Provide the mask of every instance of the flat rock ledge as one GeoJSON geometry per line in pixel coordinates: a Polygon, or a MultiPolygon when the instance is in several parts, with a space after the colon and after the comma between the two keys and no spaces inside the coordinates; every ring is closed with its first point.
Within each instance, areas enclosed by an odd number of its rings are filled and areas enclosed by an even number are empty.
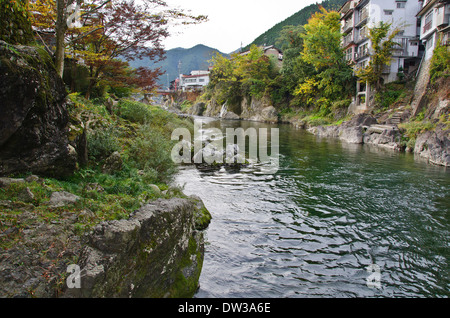
{"type": "MultiPolygon", "coordinates": [[[[339,126],[316,126],[307,128],[307,131],[319,137],[336,138],[344,142],[354,144],[365,144],[395,151],[404,151],[406,147],[402,140],[402,133],[396,124],[388,124],[382,125],[378,124],[375,118],[366,114],[359,114],[349,121],[344,123],[339,126]]],[[[450,166],[450,129],[445,129],[445,125],[438,125],[434,131],[426,131],[417,137],[414,149],[410,149],[418,157],[426,160],[430,163],[447,167],[450,166]]],[[[298,126],[300,129],[306,127],[298,126]]]]}
{"type": "Polygon", "coordinates": [[[88,236],[88,243],[82,251],[78,264],[80,271],[80,288],[66,289],[65,297],[74,297],[97,298],[103,297],[132,298],[165,298],[192,297],[198,288],[198,281],[202,267],[204,251],[204,240],[202,230],[206,228],[211,218],[209,213],[199,198],[193,197],[188,199],[174,198],[166,200],[160,199],[146,205],[134,212],[128,220],[115,220],[98,224],[88,236]]]}

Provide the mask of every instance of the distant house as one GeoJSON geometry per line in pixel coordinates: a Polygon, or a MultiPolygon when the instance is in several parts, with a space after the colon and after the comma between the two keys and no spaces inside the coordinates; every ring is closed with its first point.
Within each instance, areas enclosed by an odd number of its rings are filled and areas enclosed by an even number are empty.
{"type": "Polygon", "coordinates": [[[199,70],[195,70],[190,73],[190,75],[187,75],[181,74],[179,80],[179,88],[184,91],[187,91],[198,90],[202,89],[209,84],[210,80],[209,73],[211,72],[207,71],[199,70]]]}
{"type": "Polygon", "coordinates": [[[426,0],[417,15],[421,22],[420,33],[420,39],[425,46],[425,59],[427,60],[431,58],[433,54],[433,51],[440,39],[443,45],[450,45],[449,35],[450,31],[450,0],[426,0]]]}
{"type": "MultiPolygon", "coordinates": [[[[283,59],[283,52],[279,49],[272,45],[271,46],[267,46],[261,47],[263,49],[264,55],[269,56],[269,57],[272,56],[278,61],[278,65],[281,66],[283,59]]],[[[247,50],[242,52],[239,54],[243,56],[249,54],[250,50],[247,50]]]]}

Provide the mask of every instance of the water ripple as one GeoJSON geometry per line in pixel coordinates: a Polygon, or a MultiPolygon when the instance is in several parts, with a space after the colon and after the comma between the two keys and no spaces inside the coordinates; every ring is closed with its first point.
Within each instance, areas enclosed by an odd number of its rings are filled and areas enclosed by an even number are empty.
{"type": "MultiPolygon", "coordinates": [[[[200,171],[193,167],[183,167],[177,177],[177,184],[185,184],[185,193],[200,195],[214,218],[206,233],[205,259],[197,297],[448,297],[450,283],[448,262],[450,253],[449,230],[450,197],[448,191],[450,184],[449,172],[443,168],[430,166],[416,161],[406,154],[380,152],[375,149],[358,145],[345,145],[335,141],[324,141],[290,127],[280,126],[280,150],[283,155],[279,171],[274,175],[258,174],[258,166],[232,171],[224,170],[200,171]],[[365,281],[369,275],[367,268],[371,264],[378,265],[381,272],[381,289],[370,289],[365,281]]],[[[221,128],[240,124],[259,128],[258,123],[228,122],[221,128]]],[[[218,126],[218,122],[209,123],[218,126]]]]}

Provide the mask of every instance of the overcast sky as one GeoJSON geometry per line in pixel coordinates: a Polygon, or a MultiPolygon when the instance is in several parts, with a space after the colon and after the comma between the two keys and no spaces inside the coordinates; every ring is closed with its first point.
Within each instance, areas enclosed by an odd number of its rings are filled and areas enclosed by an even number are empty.
{"type": "Polygon", "coordinates": [[[207,15],[209,21],[197,25],[181,26],[171,30],[173,35],[164,41],[164,45],[167,50],[178,47],[186,48],[190,48],[198,44],[203,44],[207,46],[215,48],[224,53],[229,53],[241,47],[241,41],[244,47],[250,43],[257,37],[269,29],[276,24],[284,20],[304,7],[316,2],[321,2],[316,0],[165,0],[170,7],[177,7],[183,9],[194,15],[207,15]]]}

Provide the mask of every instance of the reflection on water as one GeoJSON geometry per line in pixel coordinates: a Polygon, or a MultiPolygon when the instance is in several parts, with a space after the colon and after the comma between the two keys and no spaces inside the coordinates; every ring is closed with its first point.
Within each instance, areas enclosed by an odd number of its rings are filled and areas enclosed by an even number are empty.
{"type": "Polygon", "coordinates": [[[246,167],[239,170],[231,169],[199,170],[191,166],[182,167],[175,182],[185,186],[185,193],[199,195],[214,217],[206,234],[205,259],[197,297],[409,297],[414,296],[449,297],[449,240],[450,174],[445,168],[429,165],[414,159],[414,155],[394,152],[373,147],[341,143],[335,140],[321,139],[287,125],[276,126],[244,121],[220,121],[208,120],[207,124],[224,130],[228,127],[280,128],[280,168],[275,175],[258,174],[259,167],[246,167]],[[380,289],[369,288],[366,281],[370,274],[367,268],[371,263],[380,267],[380,289]]]}

